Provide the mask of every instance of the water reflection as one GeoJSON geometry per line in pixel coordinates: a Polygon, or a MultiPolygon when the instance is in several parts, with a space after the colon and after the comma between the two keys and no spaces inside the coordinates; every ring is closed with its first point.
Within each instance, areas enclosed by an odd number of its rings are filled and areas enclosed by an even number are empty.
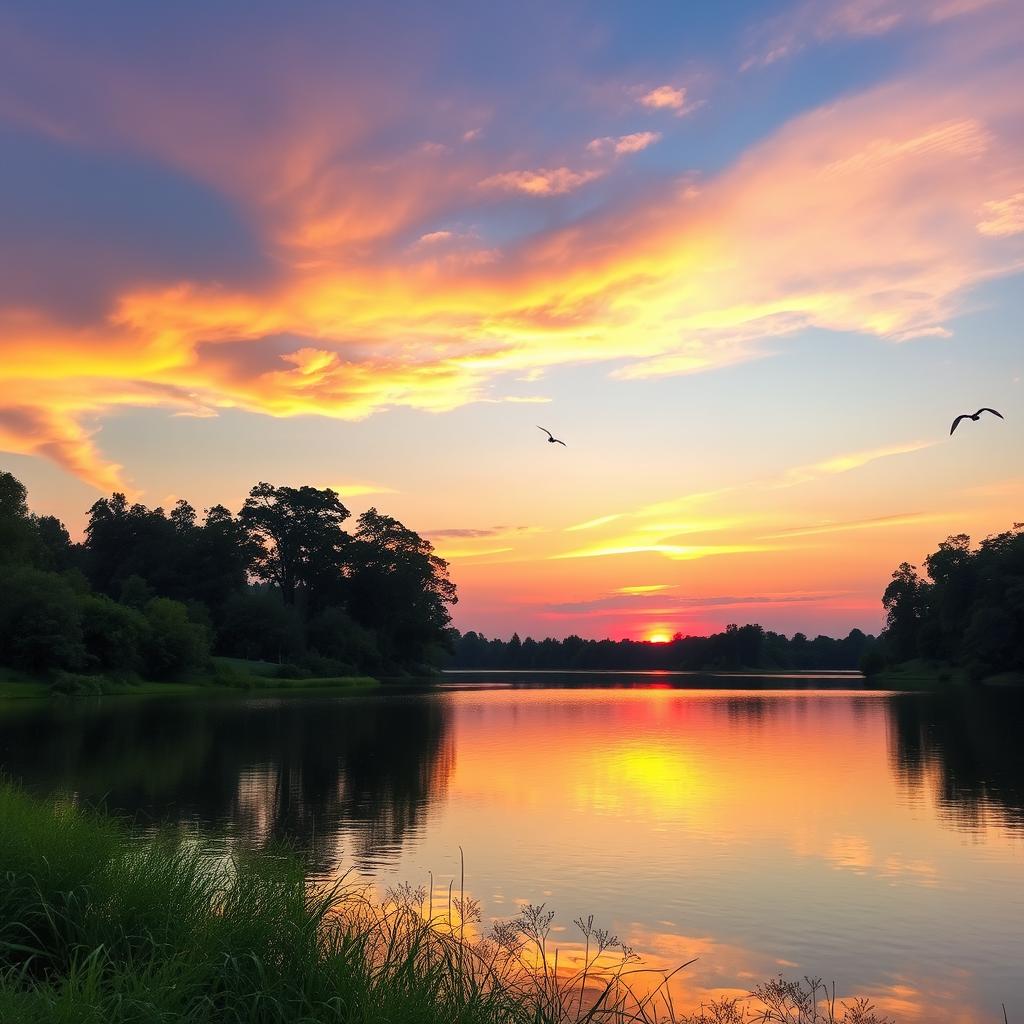
{"type": "Polygon", "coordinates": [[[934,785],[942,811],[961,828],[983,828],[994,816],[1000,825],[1018,829],[1024,828],[1024,745],[1021,741],[1021,725],[1024,721],[1024,691],[1013,689],[999,691],[958,689],[943,693],[897,695],[889,701],[890,752],[895,773],[912,794],[919,794],[926,785],[934,785]]]}
{"type": "Polygon", "coordinates": [[[68,702],[0,710],[0,766],[40,791],[67,790],[149,821],[177,820],[257,849],[285,838],[300,848],[318,872],[357,866],[383,884],[432,881],[440,898],[460,881],[459,847],[465,849],[468,892],[481,900],[487,918],[512,917],[524,903],[546,901],[569,931],[557,937],[571,957],[573,917],[590,913],[640,951],[650,965],[669,968],[699,955],[679,981],[682,1002],[742,991],[778,971],[836,978],[847,993],[870,993],[902,1020],[953,1021],[989,1019],[1002,1000],[1024,1014],[1024,987],[1014,951],[1024,947],[1024,749],[1018,741],[1024,693],[962,690],[941,695],[877,693],[863,690],[779,688],[775,676],[746,691],[677,689],[678,679],[633,678],[620,690],[604,675],[592,685],[519,689],[514,677],[495,687],[332,699],[68,702]]]}
{"type": "Polygon", "coordinates": [[[387,861],[397,855],[407,834],[418,829],[430,803],[444,796],[454,760],[448,703],[395,697],[390,699],[202,701],[112,699],[97,701],[65,701],[10,707],[0,716],[0,766],[35,790],[73,792],[90,805],[103,805],[148,822],[172,821],[210,826],[249,848],[285,841],[307,855],[318,870],[334,865],[341,856],[356,866],[387,861]]]}

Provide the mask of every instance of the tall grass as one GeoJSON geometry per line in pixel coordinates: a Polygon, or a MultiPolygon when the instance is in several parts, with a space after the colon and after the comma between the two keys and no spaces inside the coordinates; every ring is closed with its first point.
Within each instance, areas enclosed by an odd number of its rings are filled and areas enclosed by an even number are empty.
{"type": "Polygon", "coordinates": [[[583,960],[568,971],[549,947],[550,911],[534,906],[478,937],[479,907],[470,899],[449,894],[446,906],[434,909],[432,892],[399,886],[378,899],[365,887],[349,884],[311,885],[293,857],[266,855],[211,859],[198,846],[172,833],[141,839],[112,819],[79,810],[70,801],[40,802],[15,787],[0,783],[0,1023],[5,1024],[172,1024],[321,1024],[647,1024],[666,1020],[688,1024],[784,1021],[788,1024],[881,1024],[867,1005],[844,1007],[821,997],[820,986],[768,983],[750,1000],[726,1000],[690,1014],[675,1012],[666,977],[652,983],[631,950],[588,919],[576,922],[586,939],[583,960]]]}

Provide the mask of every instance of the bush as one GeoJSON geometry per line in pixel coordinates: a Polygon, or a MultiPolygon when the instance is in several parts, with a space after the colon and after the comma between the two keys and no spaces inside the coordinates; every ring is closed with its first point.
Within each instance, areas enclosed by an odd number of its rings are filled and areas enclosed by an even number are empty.
{"type": "Polygon", "coordinates": [[[278,662],[285,658],[291,659],[303,650],[301,621],[295,609],[285,605],[278,595],[262,591],[250,590],[231,597],[225,607],[220,634],[220,653],[244,659],[278,662]]]}
{"type": "Polygon", "coordinates": [[[78,598],[88,668],[92,669],[136,672],[142,669],[142,651],[148,640],[149,624],[143,614],[101,595],[86,595],[78,598]]]}
{"type": "Polygon", "coordinates": [[[886,660],[882,649],[879,644],[874,644],[866,649],[861,657],[859,668],[865,677],[870,678],[882,672],[886,666],[886,660]]]}
{"type": "Polygon", "coordinates": [[[310,647],[323,659],[328,659],[346,670],[341,672],[319,672],[323,675],[352,674],[356,670],[372,673],[379,669],[382,661],[375,634],[357,623],[341,608],[333,607],[325,610],[313,619],[308,625],[308,638],[310,647]]]}
{"type": "Polygon", "coordinates": [[[208,628],[189,620],[187,607],[183,604],[166,598],[154,598],[145,607],[145,618],[149,627],[143,647],[144,674],[156,679],[165,679],[178,676],[190,670],[201,668],[208,664],[211,650],[211,638],[208,628]]]}
{"type": "Polygon", "coordinates": [[[57,575],[26,567],[19,567],[5,573],[4,587],[0,587],[0,663],[35,673],[43,673],[62,668],[78,669],[84,664],[86,655],[83,639],[80,609],[74,592],[66,580],[57,575]]]}

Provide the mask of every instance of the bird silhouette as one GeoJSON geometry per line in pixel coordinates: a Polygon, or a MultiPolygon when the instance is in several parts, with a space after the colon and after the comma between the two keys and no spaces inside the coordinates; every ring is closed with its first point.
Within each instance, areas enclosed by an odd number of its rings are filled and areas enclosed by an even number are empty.
{"type": "Polygon", "coordinates": [[[548,435],[548,442],[551,443],[561,444],[567,447],[566,443],[556,438],[552,435],[550,431],[545,428],[538,425],[538,429],[540,429],[548,435]]]}
{"type": "Polygon", "coordinates": [[[1005,418],[997,410],[987,407],[983,407],[973,414],[962,414],[955,418],[951,426],[950,435],[952,435],[961,421],[965,419],[969,419],[973,421],[978,421],[983,412],[989,412],[1001,419],[1005,418]]]}

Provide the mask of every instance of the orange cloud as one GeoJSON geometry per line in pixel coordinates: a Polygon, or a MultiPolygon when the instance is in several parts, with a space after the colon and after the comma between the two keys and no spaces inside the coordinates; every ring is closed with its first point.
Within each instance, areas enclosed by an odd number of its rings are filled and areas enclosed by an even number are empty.
{"type": "Polygon", "coordinates": [[[979,232],[989,237],[1005,237],[1024,232],[1024,190],[1002,200],[991,200],[984,203],[983,207],[984,217],[977,225],[979,232]]]}
{"type": "Polygon", "coordinates": [[[483,187],[514,191],[536,196],[564,195],[601,176],[602,172],[598,170],[574,171],[567,167],[564,166],[552,169],[526,170],[505,172],[489,176],[479,183],[483,187]]]}
{"type": "MultiPolygon", "coordinates": [[[[205,416],[230,407],[276,416],[315,414],[352,420],[395,405],[439,412],[489,397],[488,388],[501,374],[532,375],[554,366],[615,360],[620,376],[636,377],[697,372],[763,356],[767,345],[805,326],[864,333],[897,341],[944,332],[970,286],[1024,265],[1023,241],[1016,232],[1023,141],[1012,129],[1024,113],[1020,58],[993,69],[952,76],[945,66],[798,116],[697,189],[690,175],[552,227],[436,257],[423,250],[448,248],[444,231],[422,232],[426,225],[456,222],[468,195],[485,204],[506,191],[541,197],[566,194],[609,171],[599,168],[576,170],[538,157],[539,170],[501,171],[483,151],[404,145],[368,155],[376,126],[355,104],[338,113],[316,75],[257,126],[247,124],[225,92],[187,81],[178,89],[125,68],[78,68],[84,105],[117,141],[202,181],[234,202],[274,264],[269,278],[249,286],[212,279],[140,281],[127,271],[106,308],[83,327],[47,309],[0,310],[0,390],[4,421],[2,443],[8,450],[44,455],[105,490],[122,479],[119,468],[105,461],[87,424],[118,406],[145,405],[205,416]]],[[[388,84],[373,115],[382,123],[404,115],[402,83],[388,84]]],[[[665,84],[644,94],[649,107],[680,110],[686,90],[665,84]]],[[[608,138],[620,152],[637,152],[655,132],[608,138]]],[[[45,113],[57,128],[74,122],[59,110],[45,113]]],[[[644,549],[649,537],[613,545],[624,550],[644,549]]],[[[689,546],[666,543],[664,553],[680,558],[689,546]]],[[[825,464],[807,468],[814,475],[839,471],[825,464]]],[[[452,113],[461,130],[466,112],[452,113]]]]}
{"type": "Polygon", "coordinates": [[[587,150],[594,153],[602,154],[611,153],[617,156],[639,152],[658,142],[661,138],[661,133],[652,131],[645,131],[617,137],[608,136],[595,139],[588,143],[587,150]]]}
{"type": "Polygon", "coordinates": [[[649,108],[660,110],[665,109],[683,113],[686,106],[687,92],[685,88],[665,84],[654,88],[644,94],[640,98],[640,103],[649,108]]]}

